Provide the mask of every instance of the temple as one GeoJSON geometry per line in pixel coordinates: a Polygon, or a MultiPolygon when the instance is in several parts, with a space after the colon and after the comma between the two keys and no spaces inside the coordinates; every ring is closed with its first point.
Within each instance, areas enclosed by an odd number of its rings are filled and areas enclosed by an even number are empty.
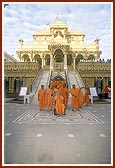
{"type": "MultiPolygon", "coordinates": [[[[86,84],[90,87],[97,87],[95,88],[101,87],[103,93],[103,89],[106,85],[111,87],[111,60],[108,59],[107,61],[101,60],[100,57],[102,51],[100,51],[99,43],[100,39],[97,38],[92,41],[92,44],[85,44],[85,35],[83,31],[77,30],[73,30],[69,29],[67,24],[59,19],[56,19],[54,23],[48,25],[48,30],[38,30],[33,33],[33,44],[25,44],[23,39],[18,39],[18,49],[16,52],[18,57],[20,61],[6,59],[6,56],[4,59],[4,75],[5,93],[6,95],[10,94],[14,95],[19,94],[20,88],[24,86],[28,87],[29,92],[34,92],[35,95],[37,90],[43,83],[47,89],[51,81],[56,80],[65,80],[67,83],[67,87],[71,89],[72,83],[76,84],[76,86],[80,87],[84,87],[86,84]]],[[[9,55],[5,53],[4,56],[9,55]]]]}

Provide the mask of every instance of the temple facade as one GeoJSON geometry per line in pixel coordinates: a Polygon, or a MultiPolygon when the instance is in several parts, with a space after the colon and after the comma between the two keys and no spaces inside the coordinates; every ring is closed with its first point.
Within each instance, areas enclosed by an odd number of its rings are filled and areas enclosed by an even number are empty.
{"type": "Polygon", "coordinates": [[[93,43],[89,45],[85,43],[85,36],[84,32],[76,30],[69,30],[67,24],[59,20],[58,20],[53,23],[54,24],[49,25],[49,29],[47,30],[34,32],[33,37],[33,41],[34,41],[32,45],[25,45],[23,39],[19,39],[18,42],[19,42],[17,54],[21,62],[25,62],[27,61],[34,62],[38,61],[42,66],[42,69],[46,64],[50,64],[50,70],[57,66],[60,66],[60,68],[64,68],[64,70],[67,70],[67,65],[73,64],[73,69],[75,69],[75,65],[78,59],[85,59],[85,60],[89,59],[93,59],[98,60],[100,57],[101,52],[99,49],[99,39],[95,39],[93,43]]]}
{"type": "Polygon", "coordinates": [[[23,86],[27,86],[30,92],[33,83],[37,78],[40,71],[49,71],[50,80],[57,77],[56,76],[61,77],[65,80],[67,75],[69,71],[74,72],[78,71],[79,74],[86,85],[98,87],[101,86],[102,92],[105,85],[111,85],[111,60],[105,61],[100,59],[101,52],[99,46],[99,40],[97,37],[90,45],[85,43],[85,35],[83,31],[73,30],[69,29],[67,24],[58,19],[54,23],[48,26],[48,30],[41,30],[33,32],[33,44],[29,45],[24,44],[24,40],[19,38],[18,43],[18,50],[16,51],[18,58],[19,56],[20,61],[15,61],[10,62],[5,59],[4,66],[5,93],[19,93],[20,87],[23,86]]]}

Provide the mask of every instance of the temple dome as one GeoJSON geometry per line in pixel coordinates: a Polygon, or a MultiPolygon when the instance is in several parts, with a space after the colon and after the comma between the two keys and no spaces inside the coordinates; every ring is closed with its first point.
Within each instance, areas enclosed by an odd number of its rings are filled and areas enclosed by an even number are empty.
{"type": "Polygon", "coordinates": [[[59,20],[58,20],[49,27],[51,28],[68,28],[67,24],[66,23],[59,20]]]}

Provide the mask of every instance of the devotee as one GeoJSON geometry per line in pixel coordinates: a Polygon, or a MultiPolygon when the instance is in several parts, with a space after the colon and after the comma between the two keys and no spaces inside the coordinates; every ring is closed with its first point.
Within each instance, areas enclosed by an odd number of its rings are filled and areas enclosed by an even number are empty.
{"type": "Polygon", "coordinates": [[[108,99],[108,96],[109,90],[107,85],[104,89],[105,100],[106,99],[108,99]]]}
{"type": "Polygon", "coordinates": [[[63,102],[64,100],[63,96],[58,92],[57,91],[55,98],[55,99],[56,113],[54,114],[59,115],[64,115],[65,113],[65,106],[63,102]]]}
{"type": "Polygon", "coordinates": [[[73,84],[71,89],[69,90],[71,91],[69,91],[72,96],[71,106],[72,110],[73,112],[75,107],[78,112],[79,110],[79,96],[80,88],[76,88],[75,85],[76,84],[73,84]]]}
{"type": "Polygon", "coordinates": [[[50,112],[51,109],[52,111],[54,97],[53,96],[53,90],[51,84],[47,90],[46,88],[45,96],[46,94],[45,98],[45,102],[46,106],[50,112]]]}
{"type": "Polygon", "coordinates": [[[41,87],[38,91],[38,103],[40,110],[40,111],[44,109],[45,105],[45,92],[44,85],[41,85],[41,87]]]}
{"type": "Polygon", "coordinates": [[[64,85],[60,87],[59,90],[60,94],[62,95],[64,99],[64,103],[65,107],[66,107],[68,103],[68,99],[69,91],[66,87],[65,85],[64,85]]]}
{"type": "Polygon", "coordinates": [[[83,97],[83,103],[87,104],[86,105],[86,107],[89,103],[90,104],[89,94],[88,87],[85,87],[85,89],[83,97]]]}
{"type": "Polygon", "coordinates": [[[83,87],[80,88],[79,99],[79,108],[82,108],[83,102],[83,93],[82,89],[83,87]]]}

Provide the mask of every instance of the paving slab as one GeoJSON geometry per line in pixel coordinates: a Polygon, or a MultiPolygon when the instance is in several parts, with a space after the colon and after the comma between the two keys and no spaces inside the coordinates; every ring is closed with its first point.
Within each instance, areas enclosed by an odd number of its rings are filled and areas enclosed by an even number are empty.
{"type": "Polygon", "coordinates": [[[4,122],[3,127],[4,127],[3,154],[3,164],[6,165],[54,165],[112,165],[112,147],[111,149],[112,141],[112,135],[111,131],[112,127],[112,111],[111,104],[91,104],[88,106],[84,106],[78,111],[72,111],[70,105],[66,108],[66,115],[60,116],[55,116],[53,112],[46,109],[39,111],[39,107],[35,104],[22,104],[8,103],[4,103],[4,113],[3,118],[4,122]]]}

